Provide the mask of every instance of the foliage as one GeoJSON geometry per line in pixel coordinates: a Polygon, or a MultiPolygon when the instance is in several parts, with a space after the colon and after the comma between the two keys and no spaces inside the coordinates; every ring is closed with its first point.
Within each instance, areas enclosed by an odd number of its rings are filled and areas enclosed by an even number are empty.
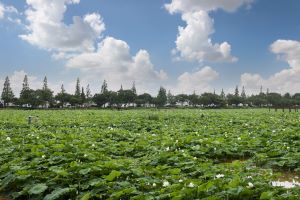
{"type": "Polygon", "coordinates": [[[115,111],[105,110],[29,111],[3,110],[0,115],[0,196],[6,196],[12,199],[194,199],[300,199],[300,187],[287,189],[272,186],[271,182],[281,176],[280,172],[288,171],[298,177],[300,162],[299,156],[300,136],[299,113],[269,112],[265,110],[171,110],[139,110],[115,111]],[[39,116],[39,121],[30,125],[26,124],[28,116],[39,116]]]}
{"type": "Polygon", "coordinates": [[[1,99],[4,101],[5,107],[8,103],[12,103],[14,100],[14,95],[12,89],[10,85],[10,81],[8,77],[6,77],[5,80],[2,93],[1,95],[1,99]]]}

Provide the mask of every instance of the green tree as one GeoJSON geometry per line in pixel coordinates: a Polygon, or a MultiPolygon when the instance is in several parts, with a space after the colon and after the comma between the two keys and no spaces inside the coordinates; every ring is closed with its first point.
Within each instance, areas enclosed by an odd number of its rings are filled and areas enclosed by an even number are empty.
{"type": "Polygon", "coordinates": [[[188,98],[191,105],[195,107],[199,104],[199,99],[198,94],[197,96],[194,90],[193,94],[189,95],[188,98]]]}
{"type": "Polygon", "coordinates": [[[96,94],[94,95],[93,100],[97,105],[99,107],[103,107],[108,101],[108,92],[104,92],[106,93],[96,94]]]}
{"type": "Polygon", "coordinates": [[[134,94],[137,95],[136,86],[135,87],[135,82],[133,82],[132,89],[131,89],[134,94]]]}
{"type": "Polygon", "coordinates": [[[106,80],[104,80],[102,85],[101,88],[101,94],[103,94],[107,92],[108,92],[108,88],[106,80]]]}
{"type": "Polygon", "coordinates": [[[37,93],[39,99],[41,103],[44,107],[48,104],[46,103],[52,103],[53,99],[53,91],[50,90],[48,86],[47,78],[46,75],[43,81],[43,85],[42,90],[37,93]]]}
{"type": "Polygon", "coordinates": [[[80,80],[81,79],[77,78],[75,90],[75,94],[74,95],[71,99],[71,102],[69,102],[73,105],[75,105],[82,104],[81,91],[82,93],[80,84],[80,80]]]}
{"type": "Polygon", "coordinates": [[[25,75],[24,78],[22,86],[22,90],[29,90],[30,89],[27,75],[25,75]]]}
{"type": "Polygon", "coordinates": [[[241,97],[237,96],[235,92],[235,95],[229,94],[227,96],[227,101],[229,105],[233,105],[236,106],[241,103],[242,103],[242,101],[241,97]]]}
{"type": "Polygon", "coordinates": [[[55,97],[56,100],[59,101],[59,105],[62,107],[64,107],[65,103],[69,102],[69,101],[71,97],[71,95],[66,93],[65,88],[64,90],[64,86],[62,83],[61,88],[61,90],[55,97]]]}
{"type": "Polygon", "coordinates": [[[89,84],[88,84],[86,88],[86,101],[89,105],[92,101],[92,96],[89,84]]]}
{"type": "Polygon", "coordinates": [[[14,95],[12,89],[10,85],[10,81],[8,75],[5,79],[5,80],[2,93],[1,97],[4,102],[4,106],[7,106],[8,104],[13,102],[14,100],[14,95]]]}
{"type": "Polygon", "coordinates": [[[153,103],[153,99],[151,95],[147,93],[143,93],[145,94],[138,95],[136,101],[136,105],[137,103],[138,107],[142,106],[146,107],[144,106],[149,105],[153,103]]]}
{"type": "Polygon", "coordinates": [[[75,91],[75,95],[76,97],[80,97],[81,93],[80,80],[81,79],[77,78],[75,91]]]}
{"type": "Polygon", "coordinates": [[[89,100],[90,100],[92,96],[89,84],[88,84],[86,88],[86,99],[89,100]]]}
{"type": "Polygon", "coordinates": [[[86,101],[86,97],[85,92],[83,87],[82,87],[80,96],[81,100],[81,102],[83,105],[86,101]]]}
{"type": "Polygon", "coordinates": [[[240,95],[242,102],[240,103],[246,104],[247,102],[247,98],[244,86],[242,88],[241,97],[240,95]]]}
{"type": "Polygon", "coordinates": [[[20,93],[19,104],[21,105],[28,104],[32,104],[30,103],[32,99],[33,97],[34,99],[33,90],[30,89],[27,75],[25,75],[23,81],[22,85],[22,89],[20,93]]]}
{"type": "Polygon", "coordinates": [[[222,100],[226,100],[226,96],[224,91],[223,88],[222,88],[220,96],[222,100]]]}
{"type": "Polygon", "coordinates": [[[169,89],[167,96],[167,103],[171,106],[177,105],[176,104],[176,99],[174,95],[173,96],[171,92],[169,89]]]}
{"type": "Polygon", "coordinates": [[[156,103],[157,107],[163,107],[167,102],[167,96],[166,89],[162,87],[160,87],[158,94],[156,98],[156,103]]]}
{"type": "Polygon", "coordinates": [[[41,89],[45,90],[48,90],[48,83],[47,78],[45,75],[43,82],[43,88],[41,89]]]}
{"type": "Polygon", "coordinates": [[[239,97],[239,91],[238,86],[236,86],[234,96],[239,97]]]}
{"type": "Polygon", "coordinates": [[[118,93],[113,91],[108,91],[106,94],[106,100],[110,107],[112,107],[114,105],[118,104],[118,93]]]}
{"type": "Polygon", "coordinates": [[[181,105],[182,107],[184,103],[187,102],[189,103],[189,99],[188,95],[184,94],[179,94],[177,95],[176,96],[176,102],[179,102],[181,105]]]}

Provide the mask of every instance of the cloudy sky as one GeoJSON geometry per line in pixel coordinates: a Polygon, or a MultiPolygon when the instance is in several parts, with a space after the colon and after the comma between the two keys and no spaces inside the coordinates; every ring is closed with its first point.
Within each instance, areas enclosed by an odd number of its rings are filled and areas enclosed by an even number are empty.
{"type": "Polygon", "coordinates": [[[108,81],[109,88],[114,90],[119,89],[122,83],[124,88],[129,88],[135,81],[138,93],[147,92],[155,95],[160,85],[175,93],[197,93],[219,91],[223,88],[227,92],[232,92],[235,85],[245,86],[247,94],[257,93],[260,87],[282,93],[289,92],[293,93],[300,92],[300,7],[300,0],[150,0],[14,0],[0,0],[0,83],[2,87],[5,76],[9,76],[15,93],[19,92],[25,73],[29,76],[30,86],[35,89],[41,87],[43,77],[47,75],[50,87],[55,91],[59,91],[60,85],[64,84],[68,92],[74,93],[76,77],[80,77],[82,86],[90,84],[93,92],[98,92],[104,79],[108,81]]]}

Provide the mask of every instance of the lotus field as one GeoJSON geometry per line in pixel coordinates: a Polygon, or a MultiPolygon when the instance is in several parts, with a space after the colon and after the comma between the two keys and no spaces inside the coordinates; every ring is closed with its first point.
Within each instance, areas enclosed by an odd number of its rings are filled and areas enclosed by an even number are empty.
{"type": "Polygon", "coordinates": [[[7,110],[0,110],[0,198],[11,199],[42,199],[46,200],[63,199],[137,199],[141,200],[164,199],[300,199],[300,113],[296,112],[269,111],[261,109],[217,110],[183,109],[156,110],[124,110],[120,111],[104,110],[57,110],[48,111],[37,110],[33,111],[7,110]],[[31,124],[27,122],[31,115],[31,124]]]}

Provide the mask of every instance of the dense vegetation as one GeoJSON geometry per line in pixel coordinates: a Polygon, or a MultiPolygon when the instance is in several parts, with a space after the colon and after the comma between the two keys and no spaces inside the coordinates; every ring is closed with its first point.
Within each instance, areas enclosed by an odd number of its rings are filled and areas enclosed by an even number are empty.
{"type": "Polygon", "coordinates": [[[98,110],[21,111],[11,110],[1,110],[0,115],[0,196],[5,196],[15,199],[131,199],[300,199],[299,172],[300,174],[300,118],[299,113],[268,112],[267,110],[211,110],[132,110],[120,111],[98,110]],[[27,123],[28,116],[35,116],[31,126],[27,123]]]}
{"type": "Polygon", "coordinates": [[[107,81],[104,81],[101,87],[100,92],[93,95],[90,90],[89,85],[85,89],[79,85],[81,80],[77,79],[74,95],[66,92],[63,85],[61,86],[61,90],[58,94],[54,95],[52,90],[48,87],[47,78],[44,79],[42,89],[33,90],[29,87],[28,78],[25,76],[22,89],[18,98],[16,98],[10,86],[9,78],[6,77],[1,97],[2,101],[2,107],[10,104],[34,108],[39,107],[52,107],[56,108],[69,107],[89,107],[93,106],[104,107],[127,107],[131,106],[138,107],[162,107],[167,106],[171,107],[180,106],[205,107],[251,106],[252,107],[286,107],[290,108],[295,107],[299,107],[300,103],[300,92],[293,95],[287,93],[282,96],[281,94],[269,92],[263,93],[262,88],[258,95],[247,96],[243,86],[241,94],[237,86],[233,94],[225,94],[223,90],[222,90],[221,94],[211,93],[205,93],[198,95],[194,93],[189,95],[186,94],[172,95],[170,90],[167,92],[162,86],[159,90],[157,96],[154,97],[147,93],[138,95],[134,82],[131,89],[125,89],[121,86],[120,90],[116,91],[108,91],[107,81]]]}

